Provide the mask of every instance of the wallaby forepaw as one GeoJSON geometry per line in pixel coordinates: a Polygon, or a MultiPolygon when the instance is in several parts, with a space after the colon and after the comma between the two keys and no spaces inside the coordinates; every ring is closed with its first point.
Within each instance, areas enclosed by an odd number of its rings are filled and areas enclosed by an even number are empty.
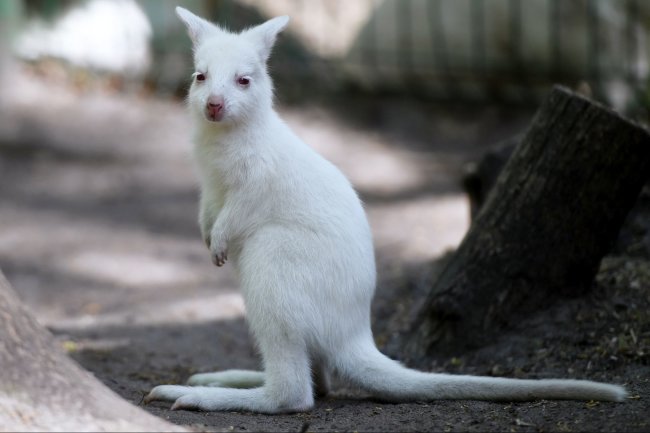
{"type": "Polygon", "coordinates": [[[216,253],[213,250],[212,257],[212,261],[215,266],[220,267],[224,265],[226,263],[227,259],[227,251],[223,251],[216,253]]]}
{"type": "Polygon", "coordinates": [[[212,255],[212,260],[213,264],[219,267],[223,266],[227,260],[227,243],[222,236],[213,233],[209,242],[209,247],[211,251],[212,255]]]}

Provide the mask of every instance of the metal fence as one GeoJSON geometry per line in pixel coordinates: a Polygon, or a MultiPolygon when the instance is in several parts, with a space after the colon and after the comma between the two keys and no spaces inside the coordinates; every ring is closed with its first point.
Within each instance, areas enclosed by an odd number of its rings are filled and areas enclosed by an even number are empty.
{"type": "Polygon", "coordinates": [[[648,55],[647,34],[650,24],[650,2],[632,0],[387,0],[376,9],[345,59],[351,64],[346,67],[356,72],[357,80],[363,80],[369,86],[416,87],[437,96],[455,98],[474,98],[489,95],[497,95],[511,100],[536,99],[546,91],[549,83],[558,82],[574,86],[582,82],[588,83],[596,95],[621,108],[645,97],[648,74],[648,55]]]}

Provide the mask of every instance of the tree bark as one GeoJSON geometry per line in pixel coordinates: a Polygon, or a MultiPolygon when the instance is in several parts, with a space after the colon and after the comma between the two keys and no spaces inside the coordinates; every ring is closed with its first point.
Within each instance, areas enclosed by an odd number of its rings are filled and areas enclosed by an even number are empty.
{"type": "Polygon", "coordinates": [[[14,294],[9,284],[0,271],[0,430],[5,431],[187,431],[182,428],[166,422],[126,402],[66,356],[54,341],[50,333],[40,325],[14,294]]]}
{"type": "Polygon", "coordinates": [[[528,130],[501,173],[460,246],[434,283],[406,340],[405,353],[412,359],[437,354],[446,356],[483,345],[504,328],[561,296],[584,294],[590,289],[602,258],[613,245],[625,216],[632,206],[650,172],[650,135],[648,131],[608,109],[560,87],[555,87],[542,105],[528,130]]]}

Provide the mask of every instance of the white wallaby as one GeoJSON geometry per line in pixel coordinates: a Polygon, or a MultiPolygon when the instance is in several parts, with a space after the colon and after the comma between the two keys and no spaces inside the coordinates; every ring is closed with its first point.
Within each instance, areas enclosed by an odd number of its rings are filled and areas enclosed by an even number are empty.
{"type": "Polygon", "coordinates": [[[452,399],[510,400],[571,399],[622,401],[627,393],[621,386],[578,380],[526,380],[427,373],[409,369],[379,352],[374,343],[370,323],[370,307],[377,279],[371,232],[362,204],[349,182],[338,169],[307,146],[284,123],[273,108],[273,88],[266,64],[277,36],[290,20],[286,16],[278,17],[237,34],[226,31],[180,7],[175,10],[188,29],[194,45],[195,67],[188,102],[194,121],[195,156],[201,180],[200,228],[217,267],[230,260],[238,273],[247,311],[248,322],[263,358],[264,372],[235,370],[191,376],[187,386],[169,385],[155,386],[146,399],[175,401],[171,409],[240,410],[268,413],[304,411],[314,406],[314,395],[328,392],[330,373],[335,373],[380,399],[395,402],[452,399]]]}

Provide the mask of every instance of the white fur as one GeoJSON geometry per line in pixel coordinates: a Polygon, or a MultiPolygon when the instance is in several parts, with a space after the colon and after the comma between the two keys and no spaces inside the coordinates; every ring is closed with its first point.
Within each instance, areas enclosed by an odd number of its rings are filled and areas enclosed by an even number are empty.
{"type": "Polygon", "coordinates": [[[329,388],[329,374],[335,372],[380,399],[391,401],[450,399],[518,400],[548,398],[622,401],[626,394],[622,387],[586,381],[562,380],[521,380],[426,373],[408,369],[380,353],[374,344],[370,324],[370,306],[375,287],[376,273],[371,233],[362,204],[344,174],[302,142],[277,115],[272,106],[272,84],[265,66],[277,34],[287,25],[288,17],[279,17],[237,35],[226,31],[178,7],[176,12],[186,24],[195,46],[196,73],[204,74],[205,81],[194,81],[189,94],[189,106],[195,121],[195,154],[201,181],[200,228],[217,266],[229,259],[238,272],[252,332],[263,357],[264,373],[238,370],[192,376],[188,386],[162,385],[153,389],[146,400],[174,400],[173,409],[242,410],[270,413],[310,410],[314,403],[314,393],[325,394],[329,388]],[[223,98],[225,108],[221,121],[210,121],[205,112],[209,96],[223,98]],[[237,82],[241,76],[251,79],[246,87],[237,82]]]}

